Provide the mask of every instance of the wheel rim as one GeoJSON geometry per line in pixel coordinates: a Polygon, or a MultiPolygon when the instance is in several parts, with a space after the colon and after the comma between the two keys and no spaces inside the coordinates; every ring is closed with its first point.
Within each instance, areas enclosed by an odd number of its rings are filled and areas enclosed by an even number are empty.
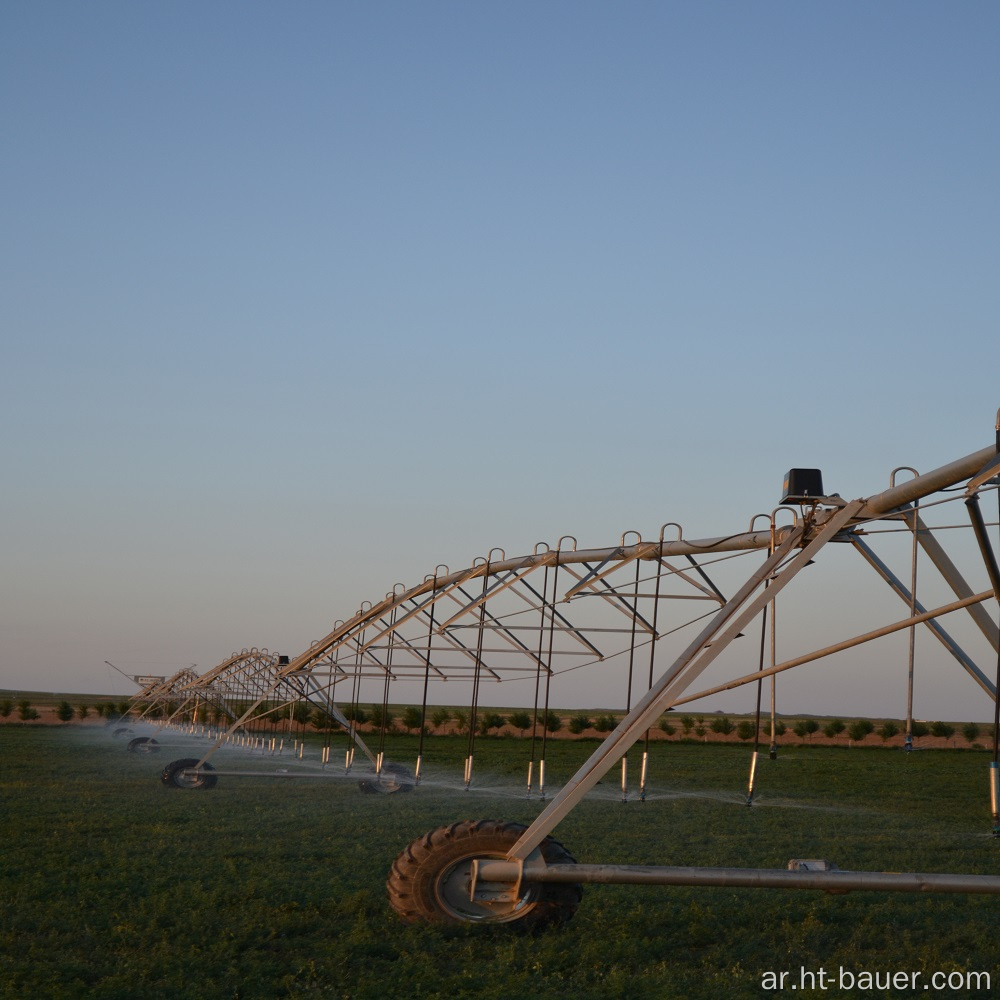
{"type": "Polygon", "coordinates": [[[511,888],[498,886],[496,890],[477,887],[477,893],[480,898],[470,899],[473,862],[477,860],[506,860],[506,855],[499,852],[470,854],[451,863],[437,878],[434,885],[434,894],[443,911],[455,920],[479,922],[506,922],[520,919],[535,906],[538,894],[537,888],[529,885],[518,897],[511,888]]]}
{"type": "Polygon", "coordinates": [[[180,768],[174,774],[174,782],[177,786],[185,788],[200,788],[204,782],[204,776],[192,768],[180,768]]]}

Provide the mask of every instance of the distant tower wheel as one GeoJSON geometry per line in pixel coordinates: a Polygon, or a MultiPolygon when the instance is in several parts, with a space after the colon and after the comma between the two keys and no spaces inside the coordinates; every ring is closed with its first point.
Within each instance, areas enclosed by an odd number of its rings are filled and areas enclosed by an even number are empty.
{"type": "Polygon", "coordinates": [[[157,740],[151,737],[137,737],[129,741],[127,748],[128,751],[134,753],[154,753],[159,752],[161,748],[157,740]]]}
{"type": "MultiPolygon", "coordinates": [[[[410,844],[395,860],[387,884],[390,905],[404,921],[453,924],[466,923],[515,923],[535,929],[565,922],[573,915],[583,895],[579,884],[527,883],[519,885],[481,885],[472,893],[473,861],[478,860],[503,860],[526,828],[520,824],[486,820],[461,822],[436,829],[410,844]]],[[[547,837],[528,860],[571,865],[575,860],[559,842],[547,837]]]]}
{"type": "Polygon", "coordinates": [[[210,772],[214,770],[210,764],[204,762],[199,769],[199,759],[194,758],[176,760],[167,765],[161,773],[161,781],[169,787],[174,787],[186,789],[209,789],[215,787],[217,780],[217,776],[210,772]]]}

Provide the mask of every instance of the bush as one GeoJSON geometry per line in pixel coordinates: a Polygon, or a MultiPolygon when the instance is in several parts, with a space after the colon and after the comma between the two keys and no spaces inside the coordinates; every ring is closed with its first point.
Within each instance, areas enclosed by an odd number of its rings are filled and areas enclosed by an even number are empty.
{"type": "Polygon", "coordinates": [[[665,713],[659,719],[656,727],[666,735],[669,736],[673,735],[676,730],[674,725],[672,724],[670,715],[665,713]]]}
{"type": "Polygon", "coordinates": [[[56,709],[56,715],[59,720],[65,723],[70,721],[74,715],[74,711],[73,707],[69,702],[64,700],[59,702],[56,709]]]}
{"type": "Polygon", "coordinates": [[[787,730],[787,726],[782,720],[775,720],[774,729],[774,735],[777,737],[783,736],[787,730]]]}
{"type": "Polygon", "coordinates": [[[865,719],[861,719],[853,722],[848,729],[848,734],[851,741],[856,742],[862,742],[868,735],[874,731],[874,726],[872,722],[865,719]]]}
{"type": "Polygon", "coordinates": [[[31,721],[39,718],[39,714],[31,705],[28,699],[23,699],[18,702],[17,708],[18,712],[18,716],[21,721],[31,721]]]}
{"type": "Polygon", "coordinates": [[[737,736],[741,741],[746,742],[754,738],[756,731],[756,725],[752,722],[748,720],[741,720],[737,726],[737,736]]]}
{"type": "Polygon", "coordinates": [[[76,710],[78,717],[82,720],[87,718],[89,714],[89,706],[82,704],[78,705],[76,710]]]}
{"type": "Polygon", "coordinates": [[[917,739],[925,737],[929,734],[930,730],[929,726],[923,722],[916,720],[912,722],[911,733],[914,739],[917,739]]]}
{"type": "Polygon", "coordinates": [[[976,742],[979,737],[979,726],[974,723],[968,723],[962,727],[963,736],[970,745],[976,742]]]}
{"type": "Polygon", "coordinates": [[[607,733],[613,731],[616,727],[618,723],[615,717],[610,715],[601,715],[595,720],[594,727],[597,732],[602,733],[607,733]]]}
{"type": "Polygon", "coordinates": [[[695,721],[693,717],[689,715],[683,715],[680,719],[680,723],[684,734],[689,736],[695,725],[695,721]]]}
{"type": "Polygon", "coordinates": [[[401,721],[404,728],[408,732],[419,729],[422,721],[422,710],[413,706],[408,706],[403,710],[401,721]]]}
{"type": "Polygon", "coordinates": [[[936,721],[931,726],[931,734],[936,737],[950,740],[954,735],[955,731],[955,727],[947,723],[936,721]]]}
{"type": "Polygon", "coordinates": [[[468,725],[468,716],[466,712],[462,710],[455,710],[452,716],[454,720],[457,732],[462,733],[467,731],[468,725]]]}
{"type": "Polygon", "coordinates": [[[372,704],[369,714],[369,720],[372,726],[377,729],[383,728],[387,731],[391,731],[394,727],[395,716],[393,712],[386,706],[379,704],[372,704]]]}
{"type": "Polygon", "coordinates": [[[839,719],[835,719],[826,724],[823,729],[824,735],[828,738],[835,738],[843,733],[846,727],[845,723],[839,719]]]}
{"type": "Polygon", "coordinates": [[[333,718],[327,710],[318,706],[312,711],[309,721],[313,728],[319,731],[331,728],[334,723],[333,718]]]}
{"type": "Polygon", "coordinates": [[[883,723],[883,725],[879,728],[878,733],[883,742],[886,742],[899,733],[899,726],[894,722],[890,720],[883,723]]]}
{"type": "Polygon", "coordinates": [[[530,714],[524,711],[519,711],[511,714],[508,720],[511,726],[517,730],[522,734],[532,726],[532,718],[530,714]]]}
{"type": "Polygon", "coordinates": [[[6,718],[9,717],[14,708],[14,704],[12,700],[7,698],[0,701],[0,717],[6,718]]]}
{"type": "Polygon", "coordinates": [[[550,709],[545,715],[544,720],[545,729],[550,732],[559,732],[562,728],[562,718],[550,709]]]}
{"type": "Polygon", "coordinates": [[[353,722],[359,725],[365,724],[368,720],[368,713],[359,705],[349,705],[345,707],[343,714],[349,722],[353,722]]]}
{"type": "Polygon", "coordinates": [[[728,735],[732,733],[734,728],[732,721],[725,715],[719,716],[712,720],[710,727],[713,732],[723,735],[728,735]]]}
{"type": "Polygon", "coordinates": [[[809,738],[813,734],[818,731],[819,725],[816,720],[810,719],[804,719],[797,721],[793,728],[794,733],[802,739],[809,738]]]}
{"type": "Polygon", "coordinates": [[[572,716],[569,722],[569,729],[572,734],[579,735],[584,731],[592,727],[592,720],[586,715],[582,713],[572,716]]]}
{"type": "Polygon", "coordinates": [[[440,729],[447,725],[451,720],[451,713],[447,708],[439,707],[433,713],[431,718],[432,726],[436,729],[440,729]]]}

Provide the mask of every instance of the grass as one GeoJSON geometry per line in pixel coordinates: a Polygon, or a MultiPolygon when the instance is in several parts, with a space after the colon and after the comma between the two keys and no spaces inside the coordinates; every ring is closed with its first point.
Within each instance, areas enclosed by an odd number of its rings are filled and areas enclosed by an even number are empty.
{"type": "MultiPolygon", "coordinates": [[[[403,926],[385,903],[384,881],[393,858],[410,841],[434,826],[472,817],[531,821],[541,806],[523,796],[527,748],[522,740],[479,739],[476,788],[459,790],[465,739],[434,737],[425,746],[426,783],[411,795],[363,796],[351,780],[301,782],[222,777],[214,791],[168,790],[157,779],[163,764],[192,752],[181,744],[157,755],[132,755],[100,729],[7,726],[0,733],[0,793],[3,805],[0,942],[0,997],[237,1000],[320,997],[342,1000],[563,998],[582,1000],[759,997],[765,971],[810,969],[994,972],[996,900],[990,897],[856,893],[838,897],[806,892],[589,885],[577,915],[564,928],[531,937],[506,928],[403,926]]],[[[581,862],[783,866],[790,857],[827,857],[843,868],[994,873],[1000,844],[989,838],[987,754],[972,751],[902,752],[876,749],[788,748],[777,761],[760,761],[757,806],[743,807],[749,751],[737,745],[672,743],[653,746],[650,801],[620,804],[616,770],[555,832],[581,862]]],[[[547,763],[550,786],[564,781],[597,744],[593,741],[553,741],[547,763]]],[[[416,739],[391,736],[390,757],[411,761],[416,739]]],[[[251,763],[235,751],[215,764],[273,768],[270,757],[251,763]]]]}

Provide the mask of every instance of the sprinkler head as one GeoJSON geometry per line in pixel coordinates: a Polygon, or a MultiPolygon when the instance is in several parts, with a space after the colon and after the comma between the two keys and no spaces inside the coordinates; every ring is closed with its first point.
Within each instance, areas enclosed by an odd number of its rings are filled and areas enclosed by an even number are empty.
{"type": "Polygon", "coordinates": [[[773,760],[777,759],[777,745],[772,744],[769,750],[769,759],[773,760]]]}

